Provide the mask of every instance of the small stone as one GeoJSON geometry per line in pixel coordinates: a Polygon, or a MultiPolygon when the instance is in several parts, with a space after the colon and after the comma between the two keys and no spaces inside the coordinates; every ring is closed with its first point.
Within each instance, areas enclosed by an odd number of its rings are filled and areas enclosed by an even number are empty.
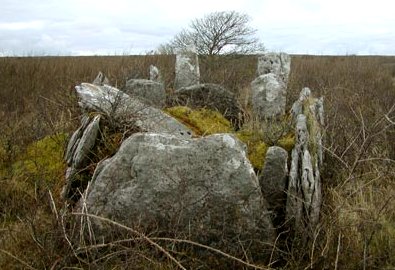
{"type": "Polygon", "coordinates": [[[161,83],[162,81],[161,75],[159,70],[156,66],[152,65],[151,64],[149,68],[150,80],[156,82],[161,83]]]}
{"type": "Polygon", "coordinates": [[[106,84],[109,85],[109,81],[107,77],[100,71],[97,76],[92,83],[93,84],[98,85],[102,85],[106,84]]]}

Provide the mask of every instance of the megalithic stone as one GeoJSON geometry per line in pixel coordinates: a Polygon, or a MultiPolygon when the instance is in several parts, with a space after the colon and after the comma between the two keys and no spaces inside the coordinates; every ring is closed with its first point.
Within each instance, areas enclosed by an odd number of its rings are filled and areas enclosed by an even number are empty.
{"type": "Polygon", "coordinates": [[[174,88],[177,89],[184,87],[187,87],[192,85],[199,84],[200,77],[200,73],[198,59],[198,55],[195,46],[191,45],[185,49],[178,52],[176,56],[175,79],[174,88]]]}

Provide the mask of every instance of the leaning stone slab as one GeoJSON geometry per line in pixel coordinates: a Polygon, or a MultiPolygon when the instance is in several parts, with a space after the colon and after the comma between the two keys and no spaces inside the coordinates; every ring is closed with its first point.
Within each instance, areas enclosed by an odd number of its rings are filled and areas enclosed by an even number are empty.
{"type": "Polygon", "coordinates": [[[281,80],[273,73],[261,75],[254,80],[251,84],[252,96],[252,102],[253,110],[256,116],[260,119],[271,119],[285,114],[286,96],[286,84],[281,80]]]}
{"type": "Polygon", "coordinates": [[[199,84],[200,76],[200,72],[199,68],[198,57],[196,49],[194,46],[189,46],[187,49],[179,51],[176,56],[175,77],[174,89],[178,89],[183,87],[187,87],[192,85],[199,84]]]}
{"type": "Polygon", "coordinates": [[[87,156],[89,155],[92,149],[95,144],[98,134],[99,130],[99,125],[101,117],[101,115],[96,115],[85,129],[79,142],[74,152],[72,163],[73,167],[78,168],[82,167],[83,166],[87,156]]]}
{"type": "Polygon", "coordinates": [[[77,148],[80,141],[83,133],[86,127],[90,122],[89,116],[85,115],[84,115],[81,120],[81,126],[74,132],[69,141],[67,147],[65,155],[65,159],[67,163],[68,166],[72,166],[71,165],[73,161],[73,157],[76,149],[77,148]]]}
{"type": "Polygon", "coordinates": [[[150,80],[140,79],[131,79],[126,82],[126,86],[123,90],[124,92],[132,97],[136,97],[146,104],[152,106],[159,108],[163,107],[165,103],[166,99],[166,95],[164,86],[162,83],[150,80]]]}
{"type": "MultiPolygon", "coordinates": [[[[84,206],[87,212],[106,217],[130,227],[137,226],[144,229],[154,226],[155,230],[173,232],[182,235],[187,235],[200,243],[220,245],[224,243],[226,249],[242,241],[245,245],[252,246],[263,252],[275,239],[274,231],[258,181],[252,167],[245,154],[245,145],[232,135],[226,134],[218,134],[202,138],[186,139],[168,134],[148,133],[136,133],[123,142],[118,152],[111,158],[100,164],[85,196],[84,206]]],[[[95,222],[98,236],[105,234],[108,230],[105,223],[95,222]]]]}
{"type": "Polygon", "coordinates": [[[82,124],[73,135],[69,141],[67,148],[66,154],[65,158],[68,166],[65,177],[65,184],[62,190],[61,194],[64,199],[67,199],[69,195],[71,187],[77,173],[85,166],[89,163],[90,156],[93,148],[95,146],[99,131],[101,115],[97,115],[91,119],[85,115],[82,120],[82,124]]]}
{"type": "Polygon", "coordinates": [[[147,105],[135,98],[133,98],[116,88],[107,85],[99,86],[87,83],[83,83],[75,87],[80,100],[79,104],[84,110],[97,111],[102,113],[115,122],[122,125],[134,125],[142,131],[147,132],[151,132],[168,133],[185,137],[192,137],[192,131],[170,116],[164,113],[160,110],[147,105]]]}

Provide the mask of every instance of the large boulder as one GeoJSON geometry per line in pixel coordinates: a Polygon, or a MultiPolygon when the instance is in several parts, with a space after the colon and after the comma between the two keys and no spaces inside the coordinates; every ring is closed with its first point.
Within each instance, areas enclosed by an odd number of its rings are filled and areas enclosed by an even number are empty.
{"type": "Polygon", "coordinates": [[[109,121],[116,125],[128,126],[135,127],[142,131],[168,133],[185,137],[191,137],[193,132],[175,119],[158,109],[145,104],[137,99],[130,96],[114,87],[106,85],[100,86],[87,83],[83,83],[75,87],[80,100],[79,105],[85,110],[98,112],[104,114],[109,121]]]}
{"type": "Polygon", "coordinates": [[[123,88],[123,92],[133,97],[136,97],[146,104],[159,108],[163,107],[165,103],[166,99],[165,87],[164,87],[163,83],[158,82],[150,80],[140,79],[131,79],[126,82],[125,88],[123,88]]]}
{"type": "Polygon", "coordinates": [[[175,77],[174,88],[177,89],[184,87],[187,87],[192,85],[199,84],[200,76],[198,57],[197,52],[195,46],[191,45],[185,49],[178,52],[176,56],[175,77]]]}
{"type": "MultiPolygon", "coordinates": [[[[273,228],[257,178],[245,154],[245,145],[233,136],[228,134],[218,134],[196,139],[185,139],[168,134],[146,133],[136,133],[123,142],[118,152],[111,158],[100,163],[96,169],[94,176],[81,204],[88,213],[99,215],[132,227],[137,226],[144,230],[154,228],[158,231],[175,233],[180,237],[184,237],[228,251],[238,249],[240,241],[245,246],[256,249],[258,257],[269,252],[275,237],[273,228]]],[[[97,236],[108,233],[107,225],[96,220],[97,236]]]]}
{"type": "Polygon", "coordinates": [[[222,115],[233,123],[238,123],[241,119],[241,109],[234,94],[223,87],[217,84],[206,83],[208,84],[200,84],[182,88],[175,91],[172,97],[170,98],[168,103],[173,106],[178,105],[185,106],[196,109],[199,108],[206,108],[219,111],[222,115]]]}

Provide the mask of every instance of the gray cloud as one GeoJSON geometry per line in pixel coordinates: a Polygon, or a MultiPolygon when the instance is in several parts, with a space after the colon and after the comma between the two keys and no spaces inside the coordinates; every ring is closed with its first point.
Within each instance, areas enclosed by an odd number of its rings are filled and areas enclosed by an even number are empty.
{"type": "Polygon", "coordinates": [[[326,54],[395,54],[395,19],[392,14],[393,7],[385,0],[377,0],[373,3],[362,0],[358,1],[354,0],[345,1],[339,0],[326,1],[300,0],[251,0],[243,1],[233,0],[221,1],[203,0],[196,2],[148,0],[140,1],[114,0],[110,1],[92,0],[57,0],[32,0],[23,2],[16,0],[3,0],[0,15],[0,55],[26,55],[38,54],[63,55],[144,53],[167,41],[189,23],[190,20],[216,10],[237,10],[251,15],[253,27],[257,28],[259,36],[269,50],[284,51],[291,53],[326,54]]]}

